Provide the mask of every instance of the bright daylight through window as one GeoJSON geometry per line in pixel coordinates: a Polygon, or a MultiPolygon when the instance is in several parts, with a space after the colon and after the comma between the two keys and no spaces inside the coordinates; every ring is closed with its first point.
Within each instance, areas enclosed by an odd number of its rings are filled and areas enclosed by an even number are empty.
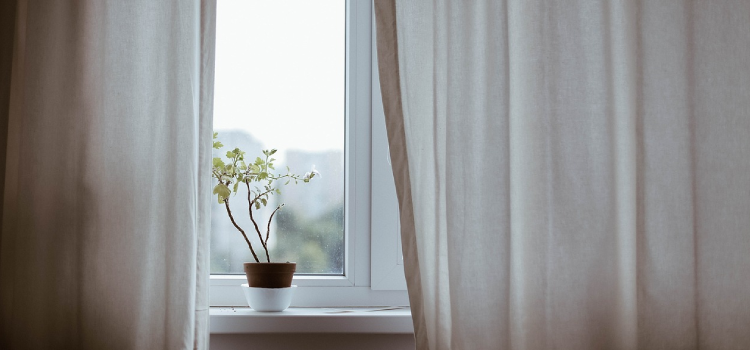
{"type": "MultiPolygon", "coordinates": [[[[214,150],[214,157],[224,157],[227,151],[237,147],[246,152],[251,163],[264,149],[277,149],[275,166],[283,174],[288,165],[292,173],[303,174],[314,166],[323,175],[306,184],[280,186],[281,194],[270,196],[268,205],[255,217],[265,233],[265,224],[274,208],[283,203],[285,207],[273,217],[268,245],[272,262],[297,261],[297,273],[342,275],[344,271],[345,245],[344,233],[345,183],[344,170],[346,71],[346,14],[345,1],[272,1],[220,0],[217,9],[217,22],[214,118],[214,128],[224,146],[221,150],[214,150]]],[[[214,200],[212,205],[211,274],[243,274],[243,262],[255,261],[242,236],[229,219],[225,207],[214,200]]],[[[263,250],[249,218],[246,188],[242,188],[230,200],[231,209],[239,226],[245,230],[256,249],[263,250]]]]}

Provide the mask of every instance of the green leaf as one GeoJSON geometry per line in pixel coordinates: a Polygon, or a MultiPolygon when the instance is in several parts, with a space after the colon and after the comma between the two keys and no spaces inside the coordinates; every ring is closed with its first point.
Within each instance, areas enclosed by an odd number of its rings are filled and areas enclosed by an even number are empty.
{"type": "Polygon", "coordinates": [[[222,160],[222,159],[218,157],[214,157],[213,160],[213,167],[222,168],[226,165],[225,164],[222,160]]]}
{"type": "Polygon", "coordinates": [[[219,141],[214,141],[213,144],[213,148],[215,149],[219,149],[223,147],[224,145],[219,141]]]}
{"type": "Polygon", "coordinates": [[[222,183],[216,185],[213,190],[213,194],[217,194],[219,203],[223,203],[223,201],[231,195],[231,192],[227,186],[222,183]]]}
{"type": "Polygon", "coordinates": [[[255,204],[256,210],[260,209],[260,202],[257,202],[256,200],[255,204]]]}
{"type": "Polygon", "coordinates": [[[267,205],[267,200],[264,198],[262,198],[261,201],[264,207],[265,206],[267,205]]]}
{"type": "Polygon", "coordinates": [[[233,191],[235,193],[237,193],[239,184],[239,182],[237,182],[234,184],[233,191]]]}
{"type": "Polygon", "coordinates": [[[270,151],[270,155],[272,155],[276,153],[277,151],[277,149],[273,149],[270,151]]]}

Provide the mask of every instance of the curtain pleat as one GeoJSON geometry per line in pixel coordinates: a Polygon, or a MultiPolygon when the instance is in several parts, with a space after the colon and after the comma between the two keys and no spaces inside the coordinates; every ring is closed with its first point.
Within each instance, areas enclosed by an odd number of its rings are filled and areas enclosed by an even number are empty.
{"type": "Polygon", "coordinates": [[[415,231],[414,213],[412,204],[411,183],[408,164],[409,163],[406,143],[403,110],[398,59],[399,55],[398,38],[398,28],[395,15],[395,3],[391,1],[375,1],[374,5],[377,15],[377,37],[379,76],[383,98],[383,105],[386,118],[390,158],[393,164],[393,172],[399,205],[399,218],[402,231],[412,234],[401,234],[403,257],[406,265],[411,267],[408,274],[405,274],[408,289],[415,334],[418,343],[426,344],[428,340],[428,321],[425,317],[425,308],[422,297],[423,293],[420,271],[420,264],[415,231]]]}
{"type": "Polygon", "coordinates": [[[4,189],[3,222],[0,251],[1,312],[0,327],[2,348],[67,349],[204,349],[208,347],[208,257],[210,160],[212,129],[214,21],[215,2],[90,1],[58,2],[17,0],[13,18],[15,32],[10,42],[4,34],[2,48],[12,47],[9,92],[8,122],[4,189]]]}
{"type": "Polygon", "coordinates": [[[744,1],[697,2],[673,1],[449,1],[419,2],[393,0],[376,2],[379,66],[394,175],[400,204],[405,265],[418,349],[641,349],[750,348],[750,299],[745,297],[750,287],[750,119],[750,4],[744,1]]]}
{"type": "Polygon", "coordinates": [[[201,1],[200,15],[200,78],[199,85],[200,93],[197,129],[200,134],[197,152],[199,169],[198,168],[197,225],[198,232],[196,246],[196,268],[194,272],[196,281],[194,336],[194,349],[209,349],[209,299],[210,253],[211,205],[212,201],[211,194],[212,187],[210,173],[206,174],[205,169],[209,171],[212,163],[214,80],[216,24],[216,0],[201,1]],[[205,142],[210,131],[212,142],[205,142]]]}

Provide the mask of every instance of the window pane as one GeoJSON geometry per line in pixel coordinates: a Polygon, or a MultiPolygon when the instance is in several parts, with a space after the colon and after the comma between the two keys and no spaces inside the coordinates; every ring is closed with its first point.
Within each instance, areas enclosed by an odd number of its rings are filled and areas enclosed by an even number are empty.
{"type": "MultiPolygon", "coordinates": [[[[275,167],[283,173],[288,165],[292,173],[303,174],[314,166],[323,175],[307,183],[281,185],[281,195],[271,196],[268,206],[254,216],[264,236],[271,211],[279,204],[286,204],[273,218],[269,244],[271,261],[280,262],[290,261],[297,262],[297,273],[343,274],[344,250],[344,157],[345,97],[345,1],[273,0],[260,1],[244,0],[219,0],[217,7],[217,23],[214,128],[225,147],[213,154],[224,157],[228,150],[238,147],[244,151],[248,160],[262,155],[261,149],[277,148],[275,167]]],[[[254,260],[240,232],[234,228],[223,205],[215,201],[212,207],[211,273],[243,273],[242,263],[254,260]]],[[[229,200],[232,212],[239,226],[247,232],[259,257],[265,255],[253,225],[248,216],[247,189],[242,189],[229,200]]]]}

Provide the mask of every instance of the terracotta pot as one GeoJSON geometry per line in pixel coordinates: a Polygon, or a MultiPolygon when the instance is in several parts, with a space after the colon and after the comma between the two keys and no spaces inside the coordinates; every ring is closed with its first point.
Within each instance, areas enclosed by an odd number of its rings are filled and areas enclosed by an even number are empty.
{"type": "Polygon", "coordinates": [[[244,270],[248,281],[249,287],[272,288],[284,288],[291,287],[292,280],[294,273],[296,270],[296,263],[288,263],[244,263],[244,270]]]}

